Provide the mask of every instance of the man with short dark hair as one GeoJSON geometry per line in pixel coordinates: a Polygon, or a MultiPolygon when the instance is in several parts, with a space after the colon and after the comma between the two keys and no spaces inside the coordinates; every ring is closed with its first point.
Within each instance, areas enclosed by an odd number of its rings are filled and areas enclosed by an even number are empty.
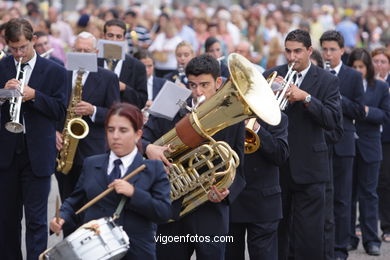
{"type": "MultiPolygon", "coordinates": [[[[179,218],[180,209],[181,209],[182,198],[175,200],[172,207],[172,218],[177,220],[175,222],[158,225],[157,235],[174,235],[208,236],[212,239],[216,236],[223,236],[228,234],[229,218],[229,203],[231,203],[245,186],[245,181],[242,170],[242,164],[244,144],[244,135],[245,133],[244,124],[241,122],[226,128],[220,131],[212,137],[216,140],[223,140],[227,142],[233,150],[237,153],[241,163],[237,168],[234,181],[230,188],[217,189],[214,185],[208,195],[208,201],[198,207],[193,211],[184,216],[179,218]]],[[[214,58],[208,55],[202,55],[192,59],[188,64],[186,68],[186,74],[188,78],[188,86],[192,92],[192,99],[186,104],[194,106],[202,95],[206,100],[210,99],[216,93],[222,82],[220,75],[220,67],[218,61],[214,58]]],[[[215,242],[217,241],[203,242],[199,241],[192,243],[174,243],[162,244],[161,241],[157,245],[157,253],[158,259],[182,260],[189,259],[195,250],[198,259],[224,259],[225,249],[225,242],[215,242]]],[[[188,113],[185,109],[181,109],[172,121],[151,116],[144,128],[143,139],[143,147],[148,158],[162,160],[166,165],[170,165],[163,152],[169,147],[155,145],[152,143],[176,126],[174,125],[188,113]]]]}
{"type": "Polygon", "coordinates": [[[34,46],[35,51],[40,55],[45,55],[44,58],[47,58],[52,61],[62,66],[64,66],[64,63],[59,59],[53,56],[50,52],[53,51],[50,44],[48,35],[46,33],[39,31],[37,32],[34,33],[34,34],[37,38],[35,43],[34,46]]]}
{"type": "MultiPolygon", "coordinates": [[[[341,58],[344,53],[344,39],[340,32],[332,30],[326,32],[321,36],[320,41],[322,55],[328,71],[338,77],[340,83],[339,87],[341,96],[341,103],[343,115],[343,133],[336,140],[332,140],[335,135],[331,132],[327,132],[329,146],[332,154],[332,166],[331,173],[333,173],[332,180],[329,182],[333,184],[333,199],[329,198],[334,208],[331,215],[334,215],[334,232],[329,232],[335,238],[328,238],[334,240],[334,258],[342,260],[347,259],[348,256],[347,247],[349,243],[350,225],[351,220],[352,178],[353,161],[355,156],[355,137],[356,129],[354,124],[354,120],[365,118],[364,105],[364,96],[363,80],[361,74],[355,70],[343,64],[341,58]]],[[[332,221],[326,221],[326,226],[325,235],[331,230],[332,221]]],[[[326,259],[331,259],[331,255],[326,259]]]]}
{"type": "Polygon", "coordinates": [[[311,64],[310,57],[312,50],[311,39],[308,32],[299,29],[290,32],[285,39],[285,53],[288,64],[276,67],[265,73],[266,77],[274,71],[278,72],[277,82],[281,83],[289,68],[293,64],[293,68],[297,73],[297,78],[294,78],[296,84],[291,84],[286,92],[286,97],[289,102],[285,111],[289,119],[288,134],[288,141],[290,149],[289,161],[281,167],[280,181],[282,189],[283,213],[283,218],[279,226],[279,259],[286,259],[292,257],[292,259],[323,259],[324,253],[323,243],[324,231],[325,191],[325,184],[329,179],[329,161],[327,145],[325,139],[325,130],[334,130],[340,123],[340,97],[337,78],[317,66],[311,64]]]}
{"type": "MultiPolygon", "coordinates": [[[[119,81],[121,101],[129,103],[137,106],[141,109],[144,107],[147,100],[147,80],[145,66],[138,60],[128,55],[126,55],[124,60],[107,60],[102,58],[98,58],[98,65],[111,70],[119,77],[119,81]]],[[[121,20],[117,19],[113,19],[106,22],[104,26],[104,39],[121,42],[125,40],[126,24],[121,20]]]]}
{"type": "Polygon", "coordinates": [[[5,102],[1,107],[0,138],[1,147],[0,152],[0,248],[1,259],[9,260],[22,259],[21,248],[21,222],[24,208],[26,223],[26,237],[27,259],[36,260],[41,252],[47,248],[47,208],[51,176],[54,171],[56,154],[55,145],[55,131],[56,121],[61,119],[65,116],[67,92],[65,68],[40,57],[35,51],[33,47],[36,41],[31,24],[26,19],[11,19],[5,27],[5,39],[8,45],[11,55],[0,61],[0,88],[11,89],[20,89],[21,78],[16,79],[17,69],[20,65],[24,79],[23,100],[20,109],[17,113],[20,117],[19,123],[23,125],[21,133],[8,132],[5,128],[6,124],[11,121],[10,115],[11,105],[9,101],[5,102]]]}

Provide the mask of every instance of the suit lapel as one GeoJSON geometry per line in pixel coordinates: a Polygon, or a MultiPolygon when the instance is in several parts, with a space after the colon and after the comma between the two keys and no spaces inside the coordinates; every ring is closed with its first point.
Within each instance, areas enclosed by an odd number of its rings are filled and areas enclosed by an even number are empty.
{"type": "Polygon", "coordinates": [[[153,76],[153,98],[154,100],[157,95],[159,91],[159,82],[155,76],[153,76]]]}
{"type": "Polygon", "coordinates": [[[28,85],[32,88],[38,90],[40,89],[43,84],[42,85],[42,80],[44,79],[43,75],[44,69],[42,65],[42,59],[37,53],[37,57],[35,65],[28,83],[26,84],[28,85]]]}
{"type": "Polygon", "coordinates": [[[318,78],[318,72],[316,67],[314,66],[316,65],[311,64],[309,70],[306,75],[301,84],[300,89],[301,89],[311,94],[315,95],[316,91],[315,93],[314,87],[316,86],[318,78]]]}
{"type": "MultiPolygon", "coordinates": [[[[129,174],[141,165],[143,164],[143,159],[141,154],[139,153],[138,152],[134,159],[133,163],[130,165],[126,171],[125,176],[127,176],[129,174]]],[[[130,182],[134,185],[138,180],[141,173],[140,173],[127,180],[130,182]]]]}
{"type": "Polygon", "coordinates": [[[98,86],[100,81],[101,81],[99,71],[102,69],[98,68],[98,72],[91,72],[89,73],[86,81],[83,87],[82,100],[85,101],[89,100],[90,97],[97,88],[95,87],[98,86]]]}
{"type": "Polygon", "coordinates": [[[96,170],[96,174],[93,176],[95,177],[97,182],[103,189],[104,190],[106,189],[108,184],[107,181],[107,171],[109,158],[109,154],[107,153],[103,160],[99,161],[96,162],[95,166],[96,170]]]}

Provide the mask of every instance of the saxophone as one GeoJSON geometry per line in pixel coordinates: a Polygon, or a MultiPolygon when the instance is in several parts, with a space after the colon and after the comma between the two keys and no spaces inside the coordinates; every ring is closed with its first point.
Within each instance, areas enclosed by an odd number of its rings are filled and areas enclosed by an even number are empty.
{"type": "Polygon", "coordinates": [[[76,83],[67,110],[67,115],[66,119],[62,133],[63,141],[63,146],[58,155],[57,162],[57,171],[64,174],[68,174],[72,167],[77,147],[79,140],[84,138],[88,135],[89,129],[88,125],[82,118],[82,116],[76,115],[74,111],[76,105],[81,101],[82,95],[82,76],[85,71],[78,71],[77,74],[76,83]]]}

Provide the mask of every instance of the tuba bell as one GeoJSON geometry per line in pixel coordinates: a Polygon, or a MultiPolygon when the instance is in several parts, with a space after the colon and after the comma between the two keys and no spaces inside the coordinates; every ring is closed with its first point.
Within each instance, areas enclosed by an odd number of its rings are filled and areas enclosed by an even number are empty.
{"type": "Polygon", "coordinates": [[[154,142],[155,145],[167,145],[171,148],[164,154],[172,163],[169,176],[171,188],[171,200],[176,200],[184,196],[180,216],[185,215],[208,200],[207,194],[211,186],[215,185],[218,189],[227,188],[232,184],[239,162],[239,158],[226,142],[216,141],[211,137],[223,129],[246,119],[257,116],[270,125],[278,125],[281,119],[281,114],[275,97],[267,82],[258,70],[245,58],[238,54],[234,53],[228,56],[228,65],[231,76],[215,94],[179,121],[173,129],[154,142]]]}

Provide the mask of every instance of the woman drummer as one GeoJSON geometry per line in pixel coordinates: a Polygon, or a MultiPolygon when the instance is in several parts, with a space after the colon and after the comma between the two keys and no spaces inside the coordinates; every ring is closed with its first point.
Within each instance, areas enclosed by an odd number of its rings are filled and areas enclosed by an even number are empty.
{"type": "Polygon", "coordinates": [[[61,207],[59,220],[53,219],[50,224],[50,229],[58,234],[62,229],[63,225],[71,225],[74,214],[85,202],[94,198],[108,187],[113,187],[115,191],[108,195],[86,210],[83,219],[83,223],[96,219],[113,215],[122,197],[126,196],[127,200],[123,210],[116,222],[123,227],[129,237],[131,246],[124,259],[155,259],[155,242],[154,238],[155,228],[155,223],[167,221],[170,213],[170,187],[167,175],[160,161],[144,160],[139,150],[142,132],[143,118],[141,111],[134,106],[129,104],[120,103],[114,105],[107,114],[105,125],[107,139],[110,150],[108,153],[89,157],[84,162],[82,173],[75,189],[70,197],[66,199],[61,207]],[[126,181],[119,179],[143,164],[147,168],[137,175],[126,181]]]}

